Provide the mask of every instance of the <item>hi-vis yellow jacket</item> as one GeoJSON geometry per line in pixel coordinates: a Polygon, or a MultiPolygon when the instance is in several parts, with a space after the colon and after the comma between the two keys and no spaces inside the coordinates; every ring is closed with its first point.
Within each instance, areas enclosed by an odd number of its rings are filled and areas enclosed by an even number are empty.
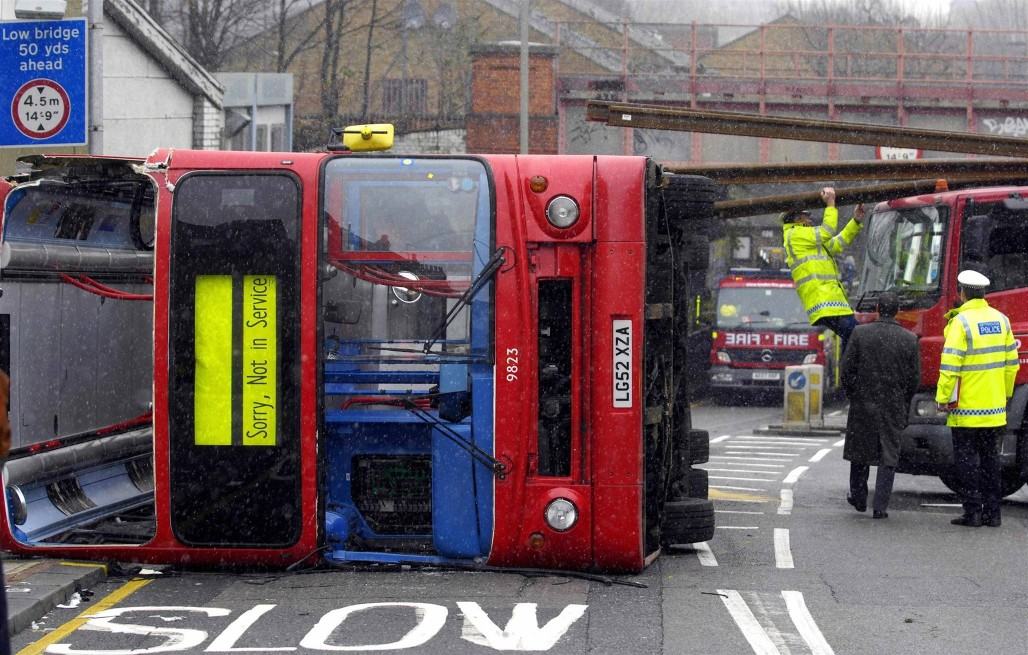
{"type": "Polygon", "coordinates": [[[991,308],[984,299],[972,299],[963,304],[945,328],[945,341],[941,358],[939,379],[936,396],[937,404],[951,405],[946,424],[953,427],[993,427],[1006,425],[1006,402],[1013,392],[1015,379],[1019,366],[1017,346],[1007,317],[996,309],[991,308]]]}
{"type": "Polygon", "coordinates": [[[834,207],[826,207],[821,226],[808,227],[796,224],[783,225],[786,261],[790,268],[797,291],[811,324],[824,317],[854,314],[839,279],[839,272],[833,256],[842,252],[852,241],[862,228],[855,220],[850,220],[841,232],[837,234],[838,210],[834,207]]]}

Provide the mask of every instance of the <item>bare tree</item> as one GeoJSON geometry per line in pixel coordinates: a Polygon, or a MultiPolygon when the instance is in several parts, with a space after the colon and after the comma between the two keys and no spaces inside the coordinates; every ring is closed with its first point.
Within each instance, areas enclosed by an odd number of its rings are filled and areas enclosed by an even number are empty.
{"type": "Polygon", "coordinates": [[[266,8],[265,0],[179,0],[174,7],[158,8],[163,26],[179,38],[188,51],[204,68],[214,71],[222,69],[230,51],[247,41],[252,35],[254,17],[260,15],[266,8]]]}
{"type": "Polygon", "coordinates": [[[164,14],[165,0],[147,0],[144,7],[146,11],[154,21],[160,24],[164,24],[164,14]]]}
{"type": "Polygon", "coordinates": [[[324,0],[324,13],[322,49],[320,61],[321,85],[321,116],[326,119],[334,118],[339,112],[341,90],[340,67],[340,48],[347,29],[351,0],[324,0]]]}
{"type": "Polygon", "coordinates": [[[374,43],[374,36],[375,28],[378,17],[378,0],[372,0],[371,7],[371,16],[368,25],[367,43],[365,55],[365,61],[363,74],[362,95],[362,106],[361,117],[362,122],[368,120],[370,104],[371,70],[371,66],[374,43]]]}
{"type": "Polygon", "coordinates": [[[954,60],[944,56],[960,54],[964,42],[955,34],[937,30],[946,24],[942,16],[919,16],[912,14],[900,0],[786,0],[783,6],[786,13],[796,19],[802,26],[800,30],[807,48],[822,54],[804,57],[805,64],[818,75],[840,77],[887,77],[922,78],[957,74],[954,60]]]}
{"type": "Polygon", "coordinates": [[[275,0],[263,22],[267,26],[273,31],[275,47],[272,56],[276,72],[286,72],[298,55],[321,46],[321,42],[317,34],[322,30],[322,26],[312,21],[305,20],[305,14],[317,5],[317,0],[275,0]]]}

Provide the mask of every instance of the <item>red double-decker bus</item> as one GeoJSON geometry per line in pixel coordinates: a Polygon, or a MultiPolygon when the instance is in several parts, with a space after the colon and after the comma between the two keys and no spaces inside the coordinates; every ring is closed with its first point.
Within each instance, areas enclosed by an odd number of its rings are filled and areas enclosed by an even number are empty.
{"type": "MultiPolygon", "coordinates": [[[[159,150],[144,161],[83,158],[44,158],[3,187],[3,294],[16,447],[7,468],[0,541],[14,552],[149,562],[281,566],[319,557],[329,562],[390,562],[639,571],[666,545],[707,540],[713,534],[713,510],[696,463],[707,461],[707,433],[690,428],[684,349],[691,270],[687,255],[711,214],[714,190],[707,179],[670,175],[644,157],[542,156],[400,156],[352,152],[268,153],[159,150]]],[[[374,148],[375,130],[364,130],[351,149],[374,148]]]]}

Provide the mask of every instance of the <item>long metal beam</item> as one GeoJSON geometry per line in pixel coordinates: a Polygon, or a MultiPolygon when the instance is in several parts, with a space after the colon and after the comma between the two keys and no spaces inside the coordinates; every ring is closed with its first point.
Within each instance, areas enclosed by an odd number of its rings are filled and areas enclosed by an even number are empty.
{"type": "Polygon", "coordinates": [[[1008,177],[1028,173],[1028,159],[969,160],[965,159],[928,159],[921,160],[859,161],[751,164],[693,165],[682,163],[664,163],[663,168],[666,172],[706,176],[722,184],[753,184],[850,181],[859,180],[923,180],[933,178],[950,178],[984,174],[1002,174],[1008,177]]]}
{"type": "Polygon", "coordinates": [[[587,120],[603,122],[610,126],[671,130],[844,144],[914,148],[937,151],[1013,157],[1028,157],[1028,140],[1014,137],[998,137],[947,131],[887,126],[859,123],[766,116],[735,112],[708,111],[635,104],[590,101],[587,106],[587,120]]]}
{"type": "MultiPolygon", "coordinates": [[[[794,194],[766,196],[716,202],[714,206],[715,215],[722,219],[745,217],[798,209],[814,209],[824,207],[818,191],[794,194]]],[[[910,196],[937,193],[937,179],[898,182],[836,189],[836,203],[840,206],[877,202],[910,196]]],[[[971,187],[990,186],[1028,185],[1028,173],[1020,176],[982,175],[953,178],[946,181],[949,190],[971,187]]]]}

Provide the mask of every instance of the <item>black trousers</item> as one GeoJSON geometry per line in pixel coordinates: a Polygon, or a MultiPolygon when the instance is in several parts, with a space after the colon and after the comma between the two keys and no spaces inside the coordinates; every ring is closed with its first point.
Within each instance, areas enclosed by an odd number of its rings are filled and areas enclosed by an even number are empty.
{"type": "Polygon", "coordinates": [[[986,516],[999,516],[1001,495],[1000,461],[999,456],[1002,436],[1005,428],[1000,426],[985,428],[951,428],[955,463],[957,476],[964,493],[961,499],[965,513],[982,513],[986,516]]]}
{"type": "Polygon", "coordinates": [[[857,325],[857,321],[852,313],[847,315],[839,316],[824,317],[816,321],[813,325],[820,327],[826,327],[832,330],[840,339],[840,353],[844,353],[850,336],[857,325]]]}
{"type": "MultiPolygon", "coordinates": [[[[894,482],[895,468],[887,466],[878,466],[875,483],[875,492],[873,502],[873,510],[883,512],[887,510],[894,482]]],[[[868,493],[868,482],[870,466],[851,462],[850,473],[850,496],[859,504],[866,504],[868,493]]]]}

